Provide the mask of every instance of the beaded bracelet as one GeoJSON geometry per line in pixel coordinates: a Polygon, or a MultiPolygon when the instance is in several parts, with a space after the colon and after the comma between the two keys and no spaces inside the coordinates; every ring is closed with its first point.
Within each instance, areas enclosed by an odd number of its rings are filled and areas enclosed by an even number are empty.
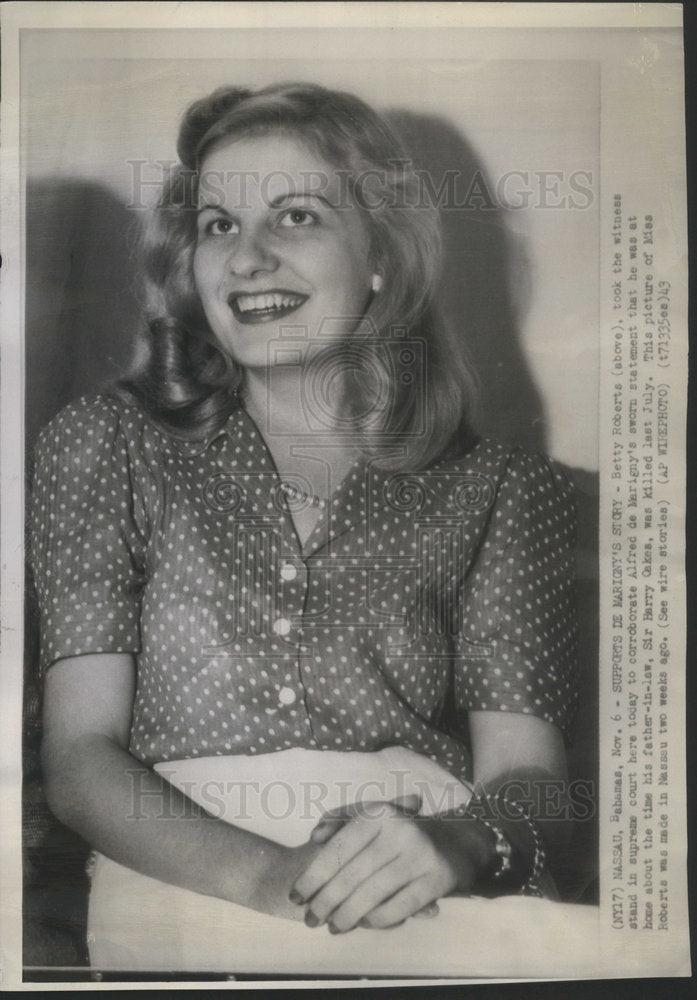
{"type": "MultiPolygon", "coordinates": [[[[542,893],[539,884],[546,862],[546,854],[540,833],[525,807],[514,800],[505,798],[506,805],[513,808],[526,823],[533,840],[534,850],[530,874],[518,891],[521,895],[541,897],[542,893]]],[[[495,849],[500,862],[498,869],[493,873],[493,877],[498,880],[512,870],[511,860],[512,849],[507,837],[501,829],[480,815],[478,820],[495,835],[495,849]]],[[[479,793],[472,798],[465,811],[469,813],[474,802],[485,802],[496,810],[499,805],[500,795],[492,796],[485,793],[479,793]]]]}
{"type": "Polygon", "coordinates": [[[495,880],[499,880],[512,871],[512,848],[509,840],[501,829],[482,817],[478,817],[479,821],[492,833],[495,839],[494,847],[498,863],[496,869],[492,872],[492,876],[495,880]]]}

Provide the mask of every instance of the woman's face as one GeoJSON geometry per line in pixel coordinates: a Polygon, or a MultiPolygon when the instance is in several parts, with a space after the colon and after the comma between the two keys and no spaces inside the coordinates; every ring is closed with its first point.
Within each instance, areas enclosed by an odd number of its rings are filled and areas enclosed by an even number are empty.
{"type": "Polygon", "coordinates": [[[223,349],[244,367],[263,367],[297,362],[299,348],[306,344],[313,354],[327,341],[335,341],[354,329],[371,296],[370,239],[358,207],[349,203],[338,172],[299,140],[280,133],[265,136],[223,140],[204,157],[201,170],[194,269],[195,282],[209,325],[223,349]],[[285,344],[278,341],[285,327],[285,344]]]}

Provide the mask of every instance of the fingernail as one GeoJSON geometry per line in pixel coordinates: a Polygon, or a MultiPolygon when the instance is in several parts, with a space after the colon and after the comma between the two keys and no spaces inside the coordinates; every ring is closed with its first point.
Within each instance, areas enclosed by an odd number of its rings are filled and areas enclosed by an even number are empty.
{"type": "Polygon", "coordinates": [[[298,904],[303,902],[303,897],[296,889],[292,889],[289,895],[289,900],[294,903],[298,904]]]}
{"type": "Polygon", "coordinates": [[[341,933],[341,932],[333,923],[329,922],[328,925],[329,932],[332,934],[337,934],[341,933]]]}
{"type": "Polygon", "coordinates": [[[318,917],[310,910],[308,910],[305,916],[305,924],[309,927],[313,928],[318,926],[320,921],[318,917]]]}
{"type": "Polygon", "coordinates": [[[358,926],[365,928],[367,928],[370,926],[369,922],[367,918],[363,918],[358,922],[358,926]]]}

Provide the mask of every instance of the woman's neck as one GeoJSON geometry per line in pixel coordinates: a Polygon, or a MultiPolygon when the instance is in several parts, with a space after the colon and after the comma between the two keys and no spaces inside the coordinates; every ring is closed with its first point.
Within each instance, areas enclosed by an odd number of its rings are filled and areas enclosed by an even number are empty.
{"type": "MultiPolygon", "coordinates": [[[[316,399],[308,399],[308,387],[303,385],[300,365],[283,368],[247,371],[242,394],[243,405],[263,437],[280,477],[298,485],[302,492],[326,502],[363,451],[354,437],[336,429],[339,412],[333,398],[320,408],[316,399]]],[[[303,539],[309,534],[320,515],[319,505],[294,513],[294,519],[299,536],[303,539]]]]}
{"type": "Polygon", "coordinates": [[[342,423],[341,400],[343,395],[336,379],[332,381],[332,395],[328,396],[320,391],[314,380],[301,365],[280,365],[272,368],[246,369],[242,394],[242,399],[249,414],[266,437],[303,438],[321,437],[325,443],[333,435],[340,439],[342,423]]]}

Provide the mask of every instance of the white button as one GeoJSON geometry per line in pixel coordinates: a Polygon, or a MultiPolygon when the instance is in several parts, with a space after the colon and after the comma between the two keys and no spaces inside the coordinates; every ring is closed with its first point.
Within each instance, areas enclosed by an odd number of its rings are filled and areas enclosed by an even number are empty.
{"type": "Polygon", "coordinates": [[[284,705],[290,705],[294,703],[296,699],[296,695],[292,688],[283,686],[279,692],[279,702],[284,705]]]}
{"type": "Polygon", "coordinates": [[[280,635],[287,635],[291,628],[291,624],[287,619],[283,618],[279,618],[274,622],[272,627],[275,634],[280,635]]]}
{"type": "Polygon", "coordinates": [[[297,570],[295,566],[291,563],[286,563],[281,567],[280,572],[281,578],[286,581],[291,581],[295,579],[297,575],[297,570]]]}

